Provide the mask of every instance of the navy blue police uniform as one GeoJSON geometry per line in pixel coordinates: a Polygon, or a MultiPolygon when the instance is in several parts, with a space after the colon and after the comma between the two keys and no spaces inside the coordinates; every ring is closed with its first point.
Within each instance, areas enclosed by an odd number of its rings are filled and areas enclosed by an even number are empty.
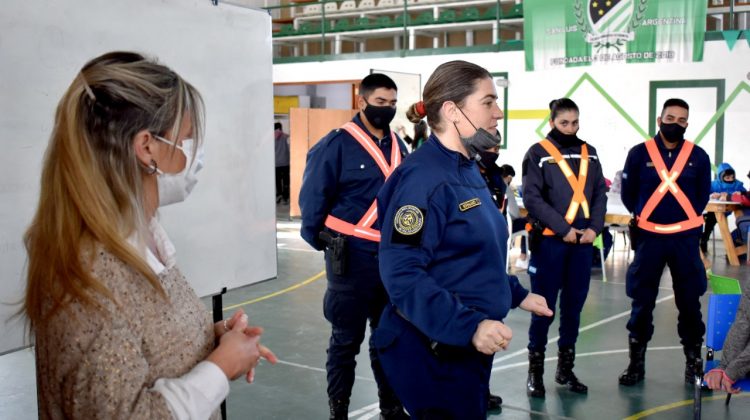
{"type": "MultiPolygon", "coordinates": [[[[325,250],[326,272],[328,282],[324,300],[324,315],[332,326],[326,366],[328,383],[328,395],[331,400],[348,402],[355,377],[356,356],[364,339],[368,320],[371,330],[376,328],[382,311],[387,302],[387,297],[380,278],[377,259],[378,245],[376,241],[342,234],[325,227],[328,216],[354,224],[368,211],[385,180],[385,176],[374,159],[350,133],[343,129],[337,129],[328,134],[309,151],[299,200],[302,216],[301,237],[317,250],[325,250]],[[329,232],[334,236],[344,236],[346,241],[345,270],[338,276],[332,266],[331,252],[319,235],[323,231],[329,232]]],[[[388,165],[392,164],[392,141],[391,132],[386,130],[384,138],[378,139],[368,131],[357,114],[352,121],[369,136],[370,141],[379,148],[388,165]]],[[[370,346],[370,356],[372,368],[382,402],[387,401],[393,394],[384,377],[371,341],[370,346]]],[[[395,136],[401,156],[406,156],[406,146],[395,136]]],[[[378,227],[377,220],[371,228],[376,231],[378,227]]]]}
{"type": "MultiPolygon", "coordinates": [[[[582,205],[566,219],[574,194],[572,186],[556,161],[540,143],[534,144],[528,151],[522,163],[523,201],[531,224],[537,229],[532,235],[539,235],[536,240],[530,241],[533,245],[528,270],[531,282],[531,291],[544,297],[553,312],[559,295],[560,299],[560,321],[558,346],[561,350],[574,348],[577,339],[581,312],[588,293],[592,260],[592,244],[578,244],[566,243],[561,239],[573,228],[582,230],[591,229],[598,235],[603,229],[606,206],[606,186],[597,153],[595,148],[578,139],[562,143],[551,135],[546,138],[558,151],[574,175],[579,176],[584,144],[588,153],[588,170],[583,191],[588,205],[588,215],[582,205]]],[[[532,314],[528,348],[532,352],[545,352],[549,328],[554,318],[532,314]]]]}
{"type": "Polygon", "coordinates": [[[413,418],[442,418],[485,419],[492,357],[479,352],[472,346],[472,338],[480,322],[486,319],[501,321],[511,308],[518,306],[528,293],[515,279],[508,279],[504,267],[508,227],[495,206],[476,164],[459,153],[449,150],[433,135],[396,170],[378,195],[378,210],[381,217],[380,270],[391,304],[386,307],[375,335],[375,342],[387,379],[413,418]]]}
{"type": "MultiPolygon", "coordinates": [[[[706,274],[699,252],[699,242],[702,230],[702,213],[709,199],[711,179],[710,159],[703,149],[693,145],[681,172],[664,185],[665,194],[652,211],[647,221],[642,217],[647,203],[651,197],[662,185],[662,180],[644,142],[633,147],[628,154],[623,172],[621,196],[624,206],[639,219],[639,227],[634,238],[635,256],[628,269],[626,280],[627,295],[632,299],[631,317],[627,325],[630,338],[645,344],[651,339],[654,331],[652,314],[655,304],[664,267],[668,265],[671,273],[676,305],[679,311],[678,330],[681,342],[686,349],[700,349],[705,328],[702,318],[699,298],[705,293],[707,286],[706,274]],[[686,221],[688,215],[672,190],[670,183],[676,184],[687,199],[688,212],[695,212],[698,221],[690,227],[686,221]],[[640,219],[652,225],[673,226],[664,230],[640,223],[640,219]],[[673,228],[682,224],[680,229],[673,228]]],[[[668,171],[675,169],[678,157],[687,144],[685,140],[680,141],[675,149],[667,149],[658,134],[653,140],[668,171]]]]}

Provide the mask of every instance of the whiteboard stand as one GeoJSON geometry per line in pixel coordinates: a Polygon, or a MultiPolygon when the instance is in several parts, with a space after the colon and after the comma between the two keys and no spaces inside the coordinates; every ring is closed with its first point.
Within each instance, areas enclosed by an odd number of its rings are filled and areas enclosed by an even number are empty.
{"type": "MultiPolygon", "coordinates": [[[[212,306],[213,320],[214,324],[223,320],[223,296],[227,291],[227,287],[222,287],[220,292],[212,296],[212,306]]],[[[226,405],[226,400],[222,401],[220,408],[221,410],[222,419],[227,420],[226,405]]],[[[219,341],[217,338],[216,343],[218,347],[219,341]]]]}

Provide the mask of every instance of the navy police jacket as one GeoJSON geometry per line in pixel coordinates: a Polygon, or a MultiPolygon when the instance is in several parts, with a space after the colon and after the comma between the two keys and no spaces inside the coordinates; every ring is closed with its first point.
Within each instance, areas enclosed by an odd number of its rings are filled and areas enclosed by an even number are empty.
{"type": "MultiPolygon", "coordinates": [[[[638,216],[648,200],[662,182],[653,165],[644,142],[632,147],[628,154],[622,176],[621,198],[628,211],[638,216]]],[[[710,160],[706,152],[700,146],[695,145],[683,171],[679,176],[676,183],[687,197],[698,215],[702,213],[709,199],[711,184],[711,169],[710,160]]],[[[667,192],[651,215],[648,220],[660,224],[669,224],[681,222],[688,217],[672,193],[667,192]]],[[[665,147],[658,133],[655,139],[662,158],[668,170],[672,168],[685,141],[681,141],[675,149],[670,150],[665,147]]],[[[702,228],[698,227],[687,231],[673,234],[674,235],[700,233],[702,228]]],[[[642,230],[644,234],[655,235],[657,234],[642,230]]]]}
{"type": "MultiPolygon", "coordinates": [[[[530,147],[525,156],[522,165],[523,201],[531,221],[540,221],[544,227],[548,227],[558,236],[563,237],[569,232],[571,225],[565,219],[573,194],[573,190],[560,168],[538,142],[530,147]]],[[[571,226],[578,229],[590,228],[598,234],[602,231],[606,212],[606,186],[596,149],[588,143],[589,167],[584,192],[589,205],[589,219],[584,218],[583,210],[580,208],[571,226]]],[[[547,138],[559,151],[577,177],[579,172],[582,141],[562,148],[558,141],[549,136],[547,138]]]]}
{"type": "MultiPolygon", "coordinates": [[[[326,246],[317,236],[325,228],[324,223],[329,214],[353,224],[357,223],[370,207],[384,182],[385,178],[375,161],[359,143],[345,130],[339,129],[332,131],[311,148],[308,154],[299,198],[299,202],[302,216],[301,233],[302,238],[316,249],[323,250],[326,246]]],[[[386,160],[390,165],[391,153],[391,133],[387,130],[383,139],[377,139],[366,129],[358,114],[352,120],[367,133],[383,153],[386,160]]],[[[355,248],[377,252],[377,243],[349,236],[347,245],[355,248]]],[[[407,149],[400,139],[398,144],[404,156],[407,149]]],[[[378,229],[379,221],[372,228],[378,229]]]]}
{"type": "Polygon", "coordinates": [[[392,303],[406,319],[432,340],[455,346],[469,346],[478,324],[485,319],[502,320],[510,308],[518,306],[528,293],[515,278],[509,279],[505,271],[506,245],[508,237],[507,225],[494,203],[474,161],[444,147],[434,135],[396,169],[378,195],[378,211],[381,222],[381,238],[379,260],[381,277],[392,303]]]}

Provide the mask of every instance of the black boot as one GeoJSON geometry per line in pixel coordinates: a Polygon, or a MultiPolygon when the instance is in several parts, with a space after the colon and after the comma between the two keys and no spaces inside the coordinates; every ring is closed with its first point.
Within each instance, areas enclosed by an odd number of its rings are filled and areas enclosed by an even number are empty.
{"type": "Polygon", "coordinates": [[[573,347],[565,347],[558,350],[558,362],[555,380],[559,385],[564,385],[573,392],[581,394],[587,394],[588,389],[587,386],[580,382],[573,371],[575,356],[575,351],[573,347]]]}
{"type": "Polygon", "coordinates": [[[488,410],[492,411],[501,410],[501,407],[503,402],[502,398],[498,395],[495,395],[488,392],[488,410]]]}
{"type": "Polygon", "coordinates": [[[544,352],[538,352],[530,350],[528,355],[529,363],[529,367],[527,383],[527,393],[529,396],[543,398],[545,395],[545,390],[543,382],[544,364],[545,355],[544,352]]]}
{"type": "Polygon", "coordinates": [[[386,409],[381,408],[380,420],[405,420],[411,418],[404,410],[402,406],[397,406],[399,407],[394,407],[386,409]]]}
{"type": "Polygon", "coordinates": [[[385,393],[378,391],[380,411],[380,420],[403,420],[411,418],[406,413],[402,404],[396,395],[392,393],[385,393]]]}
{"type": "Polygon", "coordinates": [[[703,362],[701,354],[701,344],[696,345],[689,345],[684,347],[684,353],[686,358],[685,373],[685,383],[689,385],[695,385],[697,377],[703,377],[703,362]]]}
{"type": "Polygon", "coordinates": [[[636,339],[631,337],[629,340],[629,353],[630,361],[628,366],[619,377],[619,384],[627,386],[631,386],[643,380],[645,376],[645,361],[646,343],[642,343],[636,339]]]}
{"type": "Polygon", "coordinates": [[[349,400],[341,400],[329,399],[330,415],[329,420],[348,420],[348,412],[349,400]]]}

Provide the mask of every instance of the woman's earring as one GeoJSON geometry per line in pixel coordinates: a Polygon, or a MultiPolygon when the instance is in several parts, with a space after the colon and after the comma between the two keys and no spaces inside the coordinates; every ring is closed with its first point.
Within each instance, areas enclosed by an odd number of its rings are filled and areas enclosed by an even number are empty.
{"type": "Polygon", "coordinates": [[[149,166],[146,168],[148,168],[147,173],[149,175],[155,174],[158,170],[158,168],[157,164],[155,160],[151,159],[149,166]]]}

